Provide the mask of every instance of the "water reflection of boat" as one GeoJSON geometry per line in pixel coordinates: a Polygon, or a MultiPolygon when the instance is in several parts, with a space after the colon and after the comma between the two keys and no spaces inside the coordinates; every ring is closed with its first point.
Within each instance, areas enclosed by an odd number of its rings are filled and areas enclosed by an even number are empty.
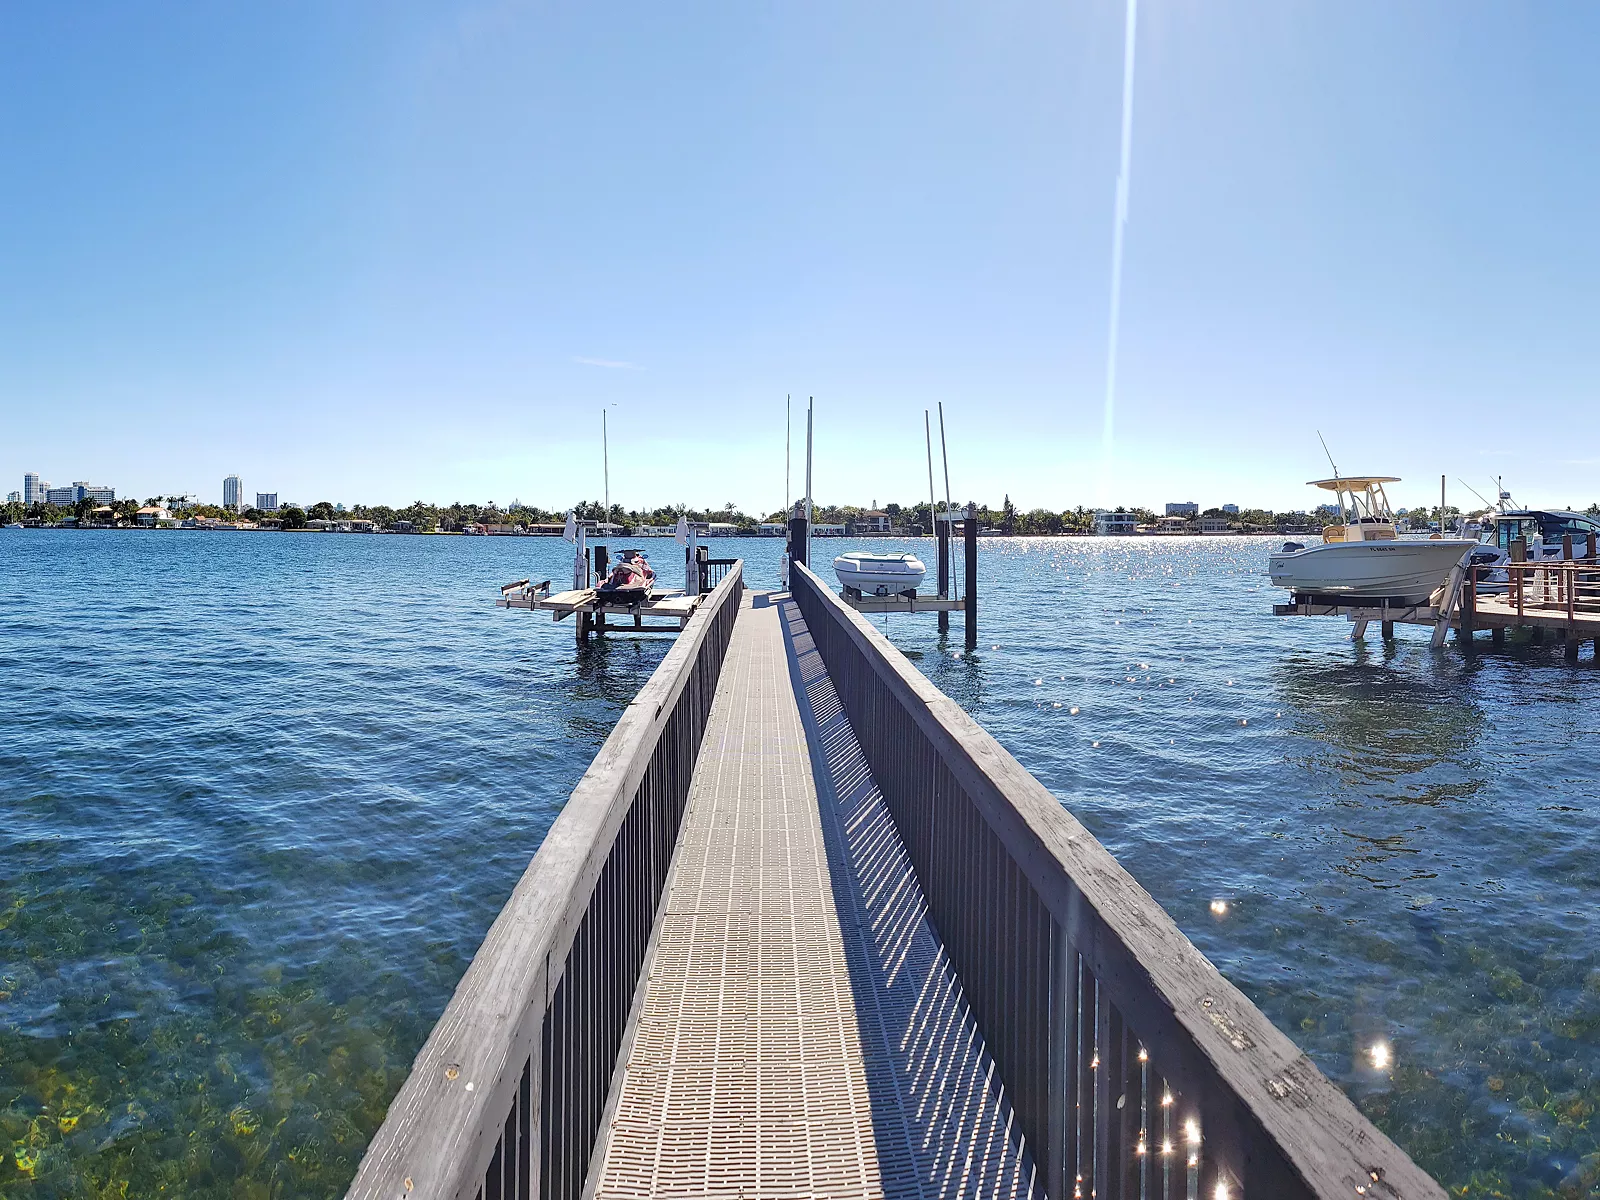
{"type": "Polygon", "coordinates": [[[844,589],[865,595],[889,595],[915,592],[927,572],[924,564],[912,554],[853,551],[841,555],[833,561],[836,574],[844,589]]]}
{"type": "Polygon", "coordinates": [[[1400,537],[1383,485],[1399,481],[1396,477],[1337,478],[1314,481],[1309,484],[1336,494],[1342,523],[1325,527],[1322,544],[1308,547],[1290,541],[1269,559],[1269,575],[1274,585],[1305,595],[1411,603],[1424,602],[1442,583],[1453,567],[1479,543],[1470,539],[1400,537]]]}

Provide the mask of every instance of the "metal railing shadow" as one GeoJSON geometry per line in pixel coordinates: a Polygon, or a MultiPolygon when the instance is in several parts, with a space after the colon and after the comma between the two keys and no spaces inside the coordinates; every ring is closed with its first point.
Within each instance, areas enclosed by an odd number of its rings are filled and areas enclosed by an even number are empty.
{"type": "Polygon", "coordinates": [[[791,676],[813,766],[831,882],[850,975],[871,1106],[874,1134],[885,1196],[1043,1196],[1033,1161],[949,958],[929,921],[926,901],[892,819],[797,605],[787,597],[778,600],[791,676]]]}

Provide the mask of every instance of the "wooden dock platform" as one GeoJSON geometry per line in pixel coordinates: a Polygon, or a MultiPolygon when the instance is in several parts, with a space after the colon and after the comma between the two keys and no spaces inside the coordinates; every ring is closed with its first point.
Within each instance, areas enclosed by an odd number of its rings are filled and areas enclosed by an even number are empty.
{"type": "Polygon", "coordinates": [[[1063,805],[805,566],[793,566],[790,593],[746,596],[737,562],[702,602],[583,776],[482,944],[363,1157],[348,1200],[503,1200],[713,1196],[750,1198],[990,1196],[1125,1200],[1350,1200],[1444,1200],[1444,1192],[1376,1129],[1199,951],[1063,805]]]}
{"type": "Polygon", "coordinates": [[[523,582],[503,589],[496,606],[550,612],[555,622],[576,615],[583,633],[632,629],[645,631],[682,630],[700,603],[700,596],[686,596],[681,590],[653,589],[646,595],[603,592],[594,588],[569,590],[551,594],[547,583],[535,588],[523,582]],[[673,623],[669,625],[654,623],[663,618],[673,623]],[[631,626],[616,623],[625,619],[631,622],[631,626]],[[644,624],[645,616],[653,619],[651,624],[644,624]]]}
{"type": "Polygon", "coordinates": [[[1332,596],[1294,595],[1290,603],[1273,605],[1274,616],[1340,616],[1352,622],[1352,639],[1362,638],[1370,622],[1379,621],[1384,638],[1392,637],[1396,623],[1433,626],[1435,647],[1443,644],[1452,629],[1461,648],[1471,651],[1477,631],[1488,630],[1495,645],[1502,645],[1511,631],[1525,631],[1536,644],[1551,638],[1563,645],[1568,661],[1578,661],[1583,643],[1589,642],[1600,662],[1600,563],[1592,558],[1580,560],[1517,562],[1497,567],[1458,568],[1426,604],[1406,604],[1377,601],[1344,601],[1332,596]]]}

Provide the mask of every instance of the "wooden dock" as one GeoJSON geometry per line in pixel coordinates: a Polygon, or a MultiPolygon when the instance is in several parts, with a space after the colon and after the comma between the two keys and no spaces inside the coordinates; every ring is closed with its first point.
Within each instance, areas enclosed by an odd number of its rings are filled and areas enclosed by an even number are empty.
{"type": "Polygon", "coordinates": [[[1362,638],[1370,622],[1379,622],[1384,638],[1392,638],[1396,623],[1432,626],[1435,646],[1442,645],[1450,630],[1463,650],[1471,651],[1478,631],[1487,630],[1494,645],[1503,645],[1509,632],[1524,631],[1535,644],[1551,639],[1563,646],[1567,660],[1578,661],[1584,642],[1591,644],[1591,656],[1600,645],[1600,561],[1594,558],[1511,563],[1505,566],[1459,568],[1427,604],[1402,604],[1379,601],[1350,601],[1331,596],[1294,595],[1290,603],[1273,605],[1275,616],[1338,616],[1352,622],[1352,639],[1362,638]]]}
{"type": "Polygon", "coordinates": [[[550,612],[555,622],[574,615],[578,620],[580,640],[590,632],[605,632],[609,630],[670,631],[684,629],[700,602],[700,596],[687,596],[680,590],[652,590],[647,594],[608,593],[592,588],[576,589],[555,593],[548,592],[548,582],[534,587],[522,582],[504,587],[496,606],[550,612]],[[664,617],[671,624],[659,624],[664,617]]]}
{"type": "Polygon", "coordinates": [[[595,758],[492,927],[371,1143],[347,1195],[355,1200],[671,1197],[1093,1196],[1098,1200],[1442,1199],[1445,1193],[1394,1146],[1183,936],[1174,923],[1046,789],[803,565],[792,568],[791,593],[747,595],[736,563],[696,612],[595,758]]]}

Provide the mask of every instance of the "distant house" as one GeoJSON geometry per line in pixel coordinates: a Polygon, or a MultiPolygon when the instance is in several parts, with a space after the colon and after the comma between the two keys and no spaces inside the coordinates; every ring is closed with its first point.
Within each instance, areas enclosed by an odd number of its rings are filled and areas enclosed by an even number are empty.
{"type": "Polygon", "coordinates": [[[1202,517],[1197,520],[1200,534],[1214,534],[1227,533],[1229,529],[1229,523],[1226,517],[1202,517]]]}
{"type": "Polygon", "coordinates": [[[890,532],[892,527],[892,522],[890,517],[887,513],[879,511],[871,511],[859,514],[853,522],[854,532],[860,534],[886,534],[890,532]]]}
{"type": "Polygon", "coordinates": [[[415,532],[415,526],[414,522],[407,520],[395,520],[389,527],[391,531],[398,533],[411,533],[415,532]]]}
{"type": "Polygon", "coordinates": [[[326,532],[334,528],[336,523],[331,520],[318,518],[316,519],[311,519],[306,522],[305,528],[309,530],[326,532]]]}
{"type": "Polygon", "coordinates": [[[810,531],[813,536],[823,537],[836,536],[842,537],[846,535],[847,531],[845,524],[813,524],[810,531]]]}
{"type": "Polygon", "coordinates": [[[166,525],[170,526],[173,522],[173,517],[170,511],[160,506],[144,506],[139,509],[136,515],[136,524],[142,527],[148,527],[152,528],[166,525]]]}
{"type": "Polygon", "coordinates": [[[710,537],[730,537],[738,534],[738,525],[726,522],[710,522],[705,524],[704,533],[710,537]]]}
{"type": "Polygon", "coordinates": [[[1155,533],[1170,535],[1185,535],[1193,531],[1189,519],[1183,516],[1174,515],[1158,518],[1154,529],[1155,533]]]}
{"type": "Polygon", "coordinates": [[[673,527],[647,524],[641,524],[634,527],[632,536],[645,537],[656,537],[671,536],[674,532],[673,527]]]}
{"type": "Polygon", "coordinates": [[[1197,502],[1168,502],[1165,506],[1165,515],[1169,517],[1176,516],[1193,517],[1198,515],[1199,507],[1197,502]]]}
{"type": "Polygon", "coordinates": [[[784,523],[765,522],[758,525],[758,532],[760,536],[779,537],[786,535],[787,527],[784,523]]]}
{"type": "Polygon", "coordinates": [[[1105,510],[1095,510],[1095,529],[1097,534],[1104,536],[1122,536],[1137,534],[1137,518],[1133,513],[1121,512],[1109,512],[1105,510]]]}

